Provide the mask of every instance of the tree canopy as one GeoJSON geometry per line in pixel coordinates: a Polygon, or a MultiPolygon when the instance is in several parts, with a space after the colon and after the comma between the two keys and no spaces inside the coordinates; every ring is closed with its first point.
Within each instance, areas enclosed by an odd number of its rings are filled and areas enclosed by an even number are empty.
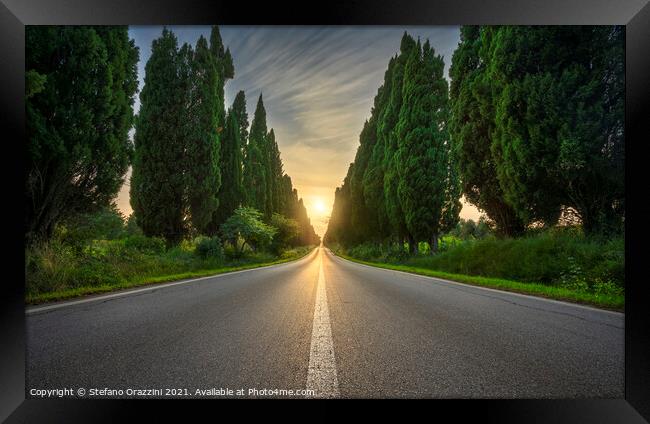
{"type": "Polygon", "coordinates": [[[57,224],[72,215],[101,209],[110,205],[124,182],[124,177],[133,153],[133,147],[128,135],[133,123],[133,102],[137,87],[137,64],[139,52],[125,27],[49,26],[28,26],[25,31],[26,49],[26,117],[25,218],[25,237],[27,242],[49,238],[57,224]]]}

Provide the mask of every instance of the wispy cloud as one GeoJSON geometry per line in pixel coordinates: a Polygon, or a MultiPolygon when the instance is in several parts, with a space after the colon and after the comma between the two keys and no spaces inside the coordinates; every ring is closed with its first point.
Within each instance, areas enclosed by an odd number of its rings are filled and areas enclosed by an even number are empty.
{"type": "MultiPolygon", "coordinates": [[[[413,36],[429,40],[437,53],[443,55],[447,72],[453,52],[459,42],[459,27],[260,27],[222,26],[221,31],[224,44],[230,48],[234,61],[235,77],[226,84],[226,107],[230,106],[238,90],[245,90],[250,120],[254,111],[258,96],[262,91],[267,113],[267,124],[274,128],[283,159],[285,171],[289,174],[308,207],[319,199],[329,207],[333,203],[334,189],[341,183],[358,145],[358,137],[364,122],[369,116],[374,96],[382,82],[390,57],[398,53],[401,36],[405,30],[413,36]]],[[[130,28],[130,34],[140,48],[139,80],[142,87],[145,66],[150,54],[151,42],[161,34],[162,27],[136,26],[130,28]]],[[[209,36],[210,27],[198,26],[171,26],[180,41],[195,44],[200,35],[209,36]]],[[[321,218],[313,216],[318,232],[323,233],[326,225],[321,218]]]]}

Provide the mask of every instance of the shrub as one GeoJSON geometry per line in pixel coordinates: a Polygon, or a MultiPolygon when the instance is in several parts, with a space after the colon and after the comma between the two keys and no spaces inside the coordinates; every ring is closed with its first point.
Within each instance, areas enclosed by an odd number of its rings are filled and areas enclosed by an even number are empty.
{"type": "Polygon", "coordinates": [[[136,235],[138,234],[129,236],[124,239],[124,246],[127,248],[139,250],[144,252],[155,253],[161,253],[165,251],[165,242],[162,238],[154,237],[147,237],[143,235],[136,235]]]}
{"type": "Polygon", "coordinates": [[[362,260],[375,260],[384,258],[384,253],[382,247],[378,244],[367,242],[349,249],[349,255],[358,258],[362,260]]]}
{"type": "Polygon", "coordinates": [[[92,213],[78,214],[68,219],[60,225],[58,227],[55,234],[56,238],[62,242],[75,247],[80,248],[88,242],[95,239],[112,240],[117,239],[123,236],[125,231],[124,222],[124,218],[114,205],[112,206],[92,213]]]}
{"type": "Polygon", "coordinates": [[[244,252],[244,247],[247,245],[256,251],[269,245],[277,231],[275,227],[265,224],[262,220],[262,213],[255,209],[250,207],[241,207],[236,209],[221,227],[223,238],[235,246],[239,240],[243,241],[239,249],[240,254],[244,252]]]}
{"type": "Polygon", "coordinates": [[[483,239],[462,241],[448,237],[442,237],[440,252],[434,255],[420,254],[411,257],[406,250],[396,245],[387,248],[367,243],[348,249],[347,253],[351,256],[363,260],[398,263],[411,266],[459,274],[499,278],[518,281],[566,286],[593,291],[598,290],[612,292],[612,285],[617,286],[623,291],[625,275],[624,238],[616,238],[605,241],[586,237],[572,228],[555,228],[550,230],[539,231],[517,239],[499,239],[489,236],[483,239]]]}
{"type": "Polygon", "coordinates": [[[222,242],[218,236],[215,236],[210,238],[206,237],[200,239],[195,248],[195,253],[202,258],[206,259],[209,258],[219,259],[223,259],[224,253],[222,242]]]}
{"type": "Polygon", "coordinates": [[[274,253],[279,254],[282,250],[290,246],[295,246],[299,243],[300,227],[297,221],[293,219],[287,218],[280,214],[274,213],[271,219],[271,226],[275,227],[277,230],[272,240],[271,247],[274,253]]]}

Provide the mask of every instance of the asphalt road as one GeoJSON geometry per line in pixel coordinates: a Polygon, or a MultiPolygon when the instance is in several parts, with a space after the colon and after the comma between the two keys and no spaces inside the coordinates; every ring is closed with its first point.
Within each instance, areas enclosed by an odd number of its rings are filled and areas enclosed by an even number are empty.
{"type": "Polygon", "coordinates": [[[30,390],[72,388],[75,398],[77,388],[85,388],[84,397],[90,397],[91,389],[113,388],[115,397],[185,397],[219,397],[223,392],[199,392],[195,390],[232,389],[230,396],[303,397],[307,388],[315,397],[540,398],[622,398],[624,394],[624,314],[481,288],[361,265],[336,257],[325,249],[318,249],[302,260],[282,265],[135,290],[73,302],[30,308],[27,312],[27,397],[36,397],[30,390]],[[142,392],[129,394],[128,389],[160,389],[164,394],[142,392]]]}

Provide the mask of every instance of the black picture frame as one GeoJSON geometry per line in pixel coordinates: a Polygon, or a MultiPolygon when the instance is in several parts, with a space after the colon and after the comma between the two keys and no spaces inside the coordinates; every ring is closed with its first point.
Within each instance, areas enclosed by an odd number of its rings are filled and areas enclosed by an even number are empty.
{"type": "Polygon", "coordinates": [[[185,409],[173,402],[164,406],[158,401],[139,402],[120,400],[103,400],[25,399],[24,257],[21,208],[22,186],[18,183],[24,174],[24,93],[25,25],[60,24],[103,24],[142,25],[146,24],[233,25],[277,24],[288,25],[449,25],[472,24],[618,24],[626,26],[626,195],[628,204],[626,226],[625,391],[624,399],[473,401],[436,401],[424,408],[442,416],[444,410],[461,419],[478,410],[482,421],[499,422],[617,422],[642,422],[650,420],[650,321],[646,305],[650,302],[644,277],[644,247],[649,231],[643,220],[650,216],[650,209],[642,197],[649,192],[643,174],[649,130],[650,64],[650,5],[647,0],[546,0],[456,0],[433,1],[417,0],[382,2],[364,0],[295,4],[232,2],[136,0],[0,0],[0,102],[1,106],[0,121],[6,150],[3,167],[6,197],[5,212],[10,212],[3,233],[6,244],[3,265],[11,273],[3,273],[0,315],[0,419],[10,422],[113,421],[136,418],[133,414],[185,409]]]}

